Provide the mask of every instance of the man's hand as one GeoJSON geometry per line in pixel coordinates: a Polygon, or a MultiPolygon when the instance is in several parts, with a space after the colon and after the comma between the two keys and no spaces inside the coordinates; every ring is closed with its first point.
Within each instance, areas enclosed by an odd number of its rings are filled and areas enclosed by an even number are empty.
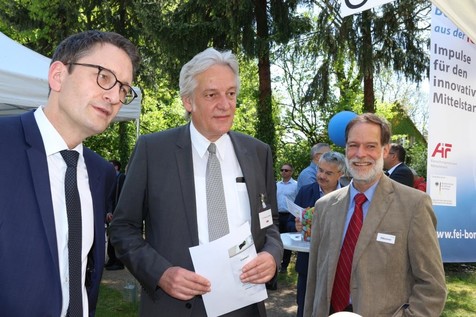
{"type": "Polygon", "coordinates": [[[273,257],[270,253],[266,252],[260,252],[255,259],[254,259],[242,267],[242,273],[240,276],[241,282],[245,283],[264,284],[273,278],[275,274],[277,269],[277,265],[273,257]]]}
{"type": "Polygon", "coordinates": [[[180,267],[170,267],[164,272],[157,285],[168,294],[171,296],[180,300],[190,300],[195,296],[204,294],[211,291],[211,284],[207,279],[193,272],[180,267]]]}

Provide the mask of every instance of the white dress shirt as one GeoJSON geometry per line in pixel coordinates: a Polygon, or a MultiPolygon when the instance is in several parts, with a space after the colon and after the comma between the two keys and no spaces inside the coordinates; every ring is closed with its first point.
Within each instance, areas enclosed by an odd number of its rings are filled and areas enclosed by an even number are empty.
{"type": "MultiPolygon", "coordinates": [[[[61,155],[60,151],[69,149],[62,137],[50,122],[44,113],[41,106],[34,113],[43,141],[47,158],[49,178],[51,190],[51,195],[53,206],[58,252],[59,270],[63,300],[63,304],[61,316],[65,316],[69,305],[69,266],[68,243],[68,223],[66,210],[65,191],[65,186],[64,182],[67,165],[61,155]]],[[[82,223],[82,282],[83,304],[83,317],[89,317],[89,312],[88,299],[85,284],[85,278],[88,254],[92,246],[94,238],[94,217],[92,199],[89,184],[88,175],[83,155],[83,146],[80,144],[73,149],[80,153],[77,168],[77,176],[78,190],[80,195],[82,223]]],[[[46,297],[52,294],[45,294],[46,297]]]]}
{"type": "MultiPolygon", "coordinates": [[[[244,177],[234,150],[229,134],[225,134],[215,142],[217,149],[217,157],[220,163],[222,173],[225,197],[230,232],[234,231],[247,221],[251,224],[251,211],[246,183],[240,183],[236,181],[236,177],[244,177]]],[[[191,121],[190,128],[192,150],[195,191],[195,195],[197,211],[197,219],[199,238],[199,244],[209,243],[207,206],[206,195],[206,169],[208,158],[208,147],[211,142],[198,132],[191,121]]]]}

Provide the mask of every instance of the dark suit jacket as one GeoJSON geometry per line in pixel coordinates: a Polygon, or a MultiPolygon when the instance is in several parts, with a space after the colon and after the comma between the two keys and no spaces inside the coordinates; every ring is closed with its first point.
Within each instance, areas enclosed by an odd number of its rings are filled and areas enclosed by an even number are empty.
{"type": "MultiPolygon", "coordinates": [[[[128,172],[111,227],[111,240],[118,256],[142,285],[145,291],[141,297],[141,316],[206,316],[203,300],[198,296],[188,301],[183,301],[173,298],[156,286],[165,270],[172,266],[178,266],[194,271],[189,248],[199,244],[196,209],[192,149],[189,124],[177,128],[140,137],[134,151],[129,167],[128,172]],[[145,222],[145,241],[142,234],[143,219],[145,222]]],[[[229,132],[231,139],[246,182],[251,208],[251,230],[257,251],[267,251],[275,258],[276,264],[280,263],[283,249],[277,226],[273,225],[264,229],[260,229],[258,213],[261,207],[260,193],[267,194],[267,201],[271,204],[274,224],[278,222],[276,191],[271,152],[269,146],[251,137],[234,132],[229,132]]],[[[257,305],[260,312],[259,316],[265,316],[264,303],[257,305]]],[[[236,311],[229,316],[247,316],[245,312],[236,311]]]]}
{"type": "Polygon", "coordinates": [[[403,163],[401,163],[401,164],[397,166],[389,176],[392,179],[400,183],[408,186],[413,187],[414,183],[414,176],[412,172],[408,166],[403,163]]]}
{"type": "MultiPolygon", "coordinates": [[[[43,142],[32,111],[17,117],[0,118],[0,299],[0,315],[21,317],[40,316],[59,316],[62,306],[62,296],[60,283],[57,244],[47,162],[43,142]]],[[[114,170],[110,164],[89,149],[84,148],[84,156],[88,172],[94,210],[94,243],[89,255],[87,278],[87,284],[90,312],[90,316],[94,315],[104,262],[105,247],[104,232],[104,213],[106,209],[106,196],[110,194],[114,181],[114,170]]]]}
{"type": "MultiPolygon", "coordinates": [[[[350,283],[353,312],[366,317],[380,316],[384,317],[418,316],[440,316],[445,304],[446,294],[445,277],[436,230],[436,218],[432,209],[431,197],[422,192],[398,183],[386,177],[381,177],[377,186],[355,248],[350,283]]],[[[343,236],[345,221],[350,199],[350,187],[345,187],[328,194],[318,200],[315,205],[316,211],[313,221],[305,306],[305,316],[315,317],[328,315],[333,284],[343,236]]]]}

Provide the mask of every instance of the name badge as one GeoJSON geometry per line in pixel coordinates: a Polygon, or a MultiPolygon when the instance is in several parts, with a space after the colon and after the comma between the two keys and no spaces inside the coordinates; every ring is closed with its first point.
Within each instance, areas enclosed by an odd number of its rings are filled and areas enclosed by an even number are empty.
{"type": "Polygon", "coordinates": [[[395,238],[397,238],[393,235],[381,233],[378,233],[377,237],[377,241],[385,243],[394,244],[395,244],[395,238]]]}
{"type": "Polygon", "coordinates": [[[273,222],[271,210],[270,208],[259,213],[260,228],[263,229],[272,225],[273,223],[273,222]]]}

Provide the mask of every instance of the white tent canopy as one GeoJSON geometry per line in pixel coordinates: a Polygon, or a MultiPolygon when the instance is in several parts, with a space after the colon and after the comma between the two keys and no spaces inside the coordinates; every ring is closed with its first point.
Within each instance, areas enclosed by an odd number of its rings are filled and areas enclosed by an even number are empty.
{"type": "MultiPolygon", "coordinates": [[[[32,50],[23,46],[0,32],[0,116],[19,114],[45,104],[47,100],[48,92],[48,78],[47,80],[50,59],[32,50]]],[[[130,105],[123,105],[114,121],[125,121],[139,119],[141,110],[141,91],[136,87],[133,88],[139,95],[130,105]]]]}

